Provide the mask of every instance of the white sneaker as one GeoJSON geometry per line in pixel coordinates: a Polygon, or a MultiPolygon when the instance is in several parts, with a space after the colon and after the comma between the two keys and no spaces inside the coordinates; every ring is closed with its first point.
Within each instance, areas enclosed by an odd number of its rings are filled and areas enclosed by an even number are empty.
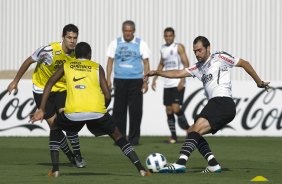
{"type": "Polygon", "coordinates": [[[159,170],[159,173],[185,173],[186,171],[186,167],[185,165],[181,165],[174,163],[170,164],[167,164],[166,167],[163,168],[159,170]]]}
{"type": "Polygon", "coordinates": [[[151,176],[151,173],[148,171],[144,170],[140,170],[139,172],[141,176],[151,176]]]}
{"type": "Polygon", "coordinates": [[[52,172],[52,170],[49,170],[48,175],[50,177],[59,177],[59,171],[56,171],[52,172]]]}
{"type": "Polygon", "coordinates": [[[218,163],[217,165],[213,166],[208,166],[205,168],[206,169],[201,172],[203,173],[221,173],[222,172],[221,167],[218,163]]]}

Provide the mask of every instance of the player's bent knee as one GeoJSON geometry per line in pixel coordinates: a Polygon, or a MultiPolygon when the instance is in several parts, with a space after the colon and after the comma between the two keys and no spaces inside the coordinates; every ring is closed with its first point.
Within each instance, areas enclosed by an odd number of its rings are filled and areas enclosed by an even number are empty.
{"type": "Polygon", "coordinates": [[[200,134],[200,135],[204,135],[205,134],[210,133],[211,128],[209,123],[207,122],[208,123],[201,122],[203,123],[197,123],[197,122],[191,126],[187,131],[188,135],[190,132],[196,132],[200,134]]]}
{"type": "Polygon", "coordinates": [[[116,126],[114,132],[110,135],[115,141],[120,140],[118,139],[122,138],[122,134],[120,132],[116,126]]]}

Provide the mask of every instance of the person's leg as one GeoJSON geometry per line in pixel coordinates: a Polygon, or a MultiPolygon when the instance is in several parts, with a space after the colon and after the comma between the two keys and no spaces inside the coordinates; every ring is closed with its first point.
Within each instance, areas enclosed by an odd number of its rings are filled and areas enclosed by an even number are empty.
{"type": "MultiPolygon", "coordinates": [[[[55,137],[57,136],[53,134],[60,134],[60,139],[58,141],[59,147],[64,153],[67,157],[69,161],[73,164],[75,164],[75,162],[74,155],[70,149],[66,139],[66,137],[62,130],[57,129],[59,130],[54,131],[52,127],[53,121],[55,117],[54,115],[53,117],[46,120],[49,125],[50,129],[50,137],[55,137]],[[56,133],[56,132],[60,132],[61,133],[56,133]]],[[[49,137],[49,147],[52,147],[53,144],[56,147],[57,142],[50,139],[49,137]]]]}
{"type": "Polygon", "coordinates": [[[183,103],[183,98],[184,96],[185,88],[179,92],[177,88],[174,88],[172,96],[173,96],[174,100],[172,104],[173,112],[177,115],[178,119],[178,123],[179,127],[185,130],[188,130],[189,126],[190,127],[187,120],[185,115],[182,109],[181,110],[181,106],[183,103]]]}
{"type": "Polygon", "coordinates": [[[126,80],[120,79],[114,79],[114,95],[113,114],[113,120],[116,124],[119,130],[124,137],[126,137],[126,132],[127,106],[127,89],[126,80]]]}
{"type": "Polygon", "coordinates": [[[211,166],[215,166],[219,164],[216,159],[211,150],[208,143],[203,136],[201,136],[198,142],[198,150],[203,157],[208,161],[208,165],[211,166]]]}
{"type": "Polygon", "coordinates": [[[177,138],[175,126],[175,119],[173,111],[171,106],[166,106],[167,121],[168,125],[171,135],[171,136],[168,141],[168,143],[175,143],[177,142],[177,138]]]}
{"type": "Polygon", "coordinates": [[[139,144],[140,134],[140,128],[142,119],[143,109],[143,94],[141,90],[143,85],[143,79],[134,79],[129,81],[128,97],[129,113],[129,123],[130,127],[129,128],[129,132],[128,141],[133,145],[137,145],[139,144]]]}
{"type": "Polygon", "coordinates": [[[179,104],[174,104],[176,105],[173,104],[174,110],[175,114],[176,114],[178,119],[178,123],[179,127],[183,129],[184,130],[188,130],[189,126],[190,127],[187,120],[185,115],[181,108],[180,108],[179,104]],[[177,106],[175,107],[174,107],[175,105],[177,106]]]}
{"type": "Polygon", "coordinates": [[[67,134],[68,139],[70,142],[72,146],[74,155],[81,155],[79,140],[78,134],[74,132],[66,132],[66,136],[67,134]]]}
{"type": "Polygon", "coordinates": [[[86,167],[86,165],[87,165],[85,160],[82,156],[80,150],[80,146],[78,133],[76,132],[71,132],[67,131],[66,133],[69,140],[72,146],[73,150],[74,158],[74,162],[76,166],[76,167],[81,168],[86,167]]]}
{"type": "Polygon", "coordinates": [[[86,122],[88,130],[94,135],[97,136],[105,135],[106,134],[110,136],[114,141],[117,146],[119,146],[122,151],[130,160],[135,166],[139,172],[141,176],[146,176],[150,174],[146,170],[142,165],[139,159],[132,146],[122,135],[119,130],[114,123],[110,114],[106,113],[104,116],[98,119],[90,120],[86,122]]]}
{"type": "Polygon", "coordinates": [[[114,132],[110,134],[110,136],[120,148],[125,156],[127,156],[131,162],[136,167],[139,172],[141,176],[149,176],[150,174],[150,172],[145,169],[143,165],[142,165],[138,156],[134,150],[134,149],[130,143],[124,138],[117,128],[115,128],[114,132]]]}
{"type": "Polygon", "coordinates": [[[189,132],[183,145],[182,146],[180,153],[180,156],[176,163],[169,165],[166,167],[160,170],[161,173],[174,173],[174,172],[178,173],[185,172],[186,170],[186,166],[185,166],[188,159],[194,150],[197,149],[199,144],[198,144],[201,137],[201,135],[205,134],[210,132],[211,128],[209,123],[206,119],[202,118],[198,118],[194,125],[193,125],[189,128],[189,132]]]}
{"type": "Polygon", "coordinates": [[[64,137],[64,135],[62,131],[58,129],[54,130],[52,130],[52,135],[51,133],[49,139],[50,139],[49,143],[51,160],[52,164],[52,170],[51,170],[56,176],[55,172],[58,171],[59,171],[59,156],[60,140],[62,140],[64,137]]]}
{"type": "Polygon", "coordinates": [[[54,122],[56,115],[55,115],[47,120],[50,127],[49,145],[51,160],[52,165],[52,169],[49,171],[48,176],[53,177],[58,177],[59,175],[59,150],[61,146],[61,142],[63,142],[63,140],[66,140],[64,133],[59,129],[55,127],[54,122]]]}
{"type": "Polygon", "coordinates": [[[173,92],[173,88],[164,88],[163,93],[163,104],[164,104],[166,108],[167,120],[168,126],[171,133],[171,135],[168,140],[168,143],[175,143],[177,142],[177,138],[175,126],[175,118],[172,106],[173,101],[174,103],[173,92]]]}
{"type": "MultiPolygon", "coordinates": [[[[74,132],[66,132],[67,137],[71,144],[73,152],[74,158],[69,158],[69,155],[68,157],[70,161],[71,159],[78,168],[85,167],[86,165],[86,163],[84,159],[82,158],[80,149],[80,145],[79,140],[78,133],[74,132]]],[[[64,92],[55,92],[54,95],[54,101],[55,105],[56,113],[60,113],[59,111],[65,107],[66,95],[66,91],[62,91],[64,92]]],[[[65,140],[61,143],[68,147],[67,141],[65,140]]]]}
{"type": "Polygon", "coordinates": [[[203,118],[198,118],[194,125],[192,125],[189,129],[189,131],[185,141],[182,147],[180,152],[181,156],[180,156],[178,161],[177,162],[178,164],[185,165],[189,157],[196,148],[197,150],[199,141],[203,134],[210,133],[211,128],[209,123],[207,119],[203,118]]]}
{"type": "MultiPolygon", "coordinates": [[[[210,131],[214,134],[215,133],[227,124],[232,121],[235,116],[236,112],[236,109],[235,104],[232,98],[222,97],[218,97],[210,100],[207,105],[203,110],[201,113],[202,118],[203,117],[207,117],[209,120],[210,125],[212,130],[210,131]]],[[[212,152],[208,143],[205,139],[204,137],[201,137],[198,144],[198,150],[204,158],[208,161],[208,165],[204,171],[203,172],[203,173],[216,172],[221,172],[221,168],[218,162],[212,152]]]]}
{"type": "MultiPolygon", "coordinates": [[[[59,169],[59,158],[58,149],[55,149],[59,147],[57,146],[61,144],[62,140],[66,139],[64,134],[63,131],[70,132],[74,132],[78,133],[81,130],[85,123],[81,122],[73,122],[68,119],[64,116],[64,112],[60,112],[55,118],[49,119],[50,123],[50,127],[53,132],[53,133],[50,137],[50,142],[53,144],[49,147],[52,148],[50,147],[54,148],[51,150],[51,159],[53,168],[52,169],[48,174],[50,176],[57,177],[59,169]]],[[[71,157],[75,159],[74,162],[77,165],[76,157],[71,157]]]]}
{"type": "MultiPolygon", "coordinates": [[[[54,93],[51,93],[48,99],[45,109],[46,112],[44,118],[47,122],[50,128],[50,136],[54,136],[55,135],[51,135],[54,133],[51,127],[54,119],[55,118],[54,114],[56,113],[55,106],[55,100],[54,93]]],[[[71,163],[74,164],[74,160],[72,151],[70,149],[65,136],[62,131],[63,137],[62,141],[61,139],[60,142],[60,147],[61,149],[68,158],[71,163]]],[[[42,94],[35,93],[33,92],[34,99],[37,107],[38,109],[40,105],[42,98],[42,94]]],[[[52,145],[53,143],[49,141],[49,145],[52,145]]]]}

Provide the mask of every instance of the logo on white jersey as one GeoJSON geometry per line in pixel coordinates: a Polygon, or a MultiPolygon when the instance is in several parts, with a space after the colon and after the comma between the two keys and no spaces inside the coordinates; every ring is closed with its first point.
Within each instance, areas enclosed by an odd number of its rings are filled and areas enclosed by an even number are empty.
{"type": "Polygon", "coordinates": [[[203,74],[201,78],[201,80],[203,83],[204,84],[205,84],[213,79],[213,75],[211,74],[203,74]]]}
{"type": "Polygon", "coordinates": [[[222,55],[217,56],[222,59],[231,64],[235,64],[233,63],[235,62],[230,59],[222,55]]]}

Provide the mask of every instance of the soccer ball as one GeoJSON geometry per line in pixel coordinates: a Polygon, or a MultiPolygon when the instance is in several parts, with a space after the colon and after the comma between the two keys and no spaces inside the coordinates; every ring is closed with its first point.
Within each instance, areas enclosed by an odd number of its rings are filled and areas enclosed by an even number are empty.
{"type": "Polygon", "coordinates": [[[149,171],[153,173],[157,173],[161,169],[167,164],[167,160],[166,160],[165,156],[159,153],[153,153],[149,155],[146,159],[146,165],[149,171]]]}

